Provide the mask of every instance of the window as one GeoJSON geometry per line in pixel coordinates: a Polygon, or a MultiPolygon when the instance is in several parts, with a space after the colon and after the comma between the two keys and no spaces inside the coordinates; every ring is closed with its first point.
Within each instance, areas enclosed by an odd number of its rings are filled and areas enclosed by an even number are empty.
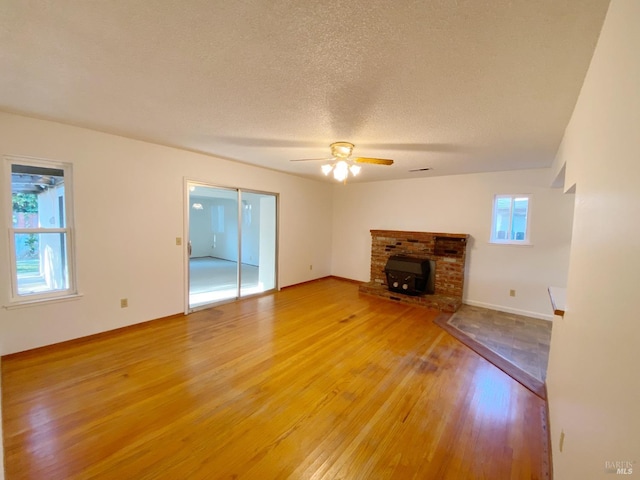
{"type": "Polygon", "coordinates": [[[491,236],[490,243],[515,244],[529,244],[529,226],[531,195],[496,195],[494,198],[491,236]]]}
{"type": "Polygon", "coordinates": [[[12,291],[12,301],[42,300],[76,293],[73,263],[71,181],[71,166],[67,164],[33,160],[24,158],[9,158],[8,164],[11,198],[11,212],[9,230],[11,255],[12,291]]]}

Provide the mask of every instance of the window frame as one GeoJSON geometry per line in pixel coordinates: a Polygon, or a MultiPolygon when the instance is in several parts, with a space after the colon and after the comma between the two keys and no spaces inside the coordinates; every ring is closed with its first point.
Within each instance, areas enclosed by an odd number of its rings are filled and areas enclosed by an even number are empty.
{"type": "Polygon", "coordinates": [[[4,156],[5,162],[5,184],[6,188],[5,203],[5,211],[7,215],[7,222],[9,257],[10,286],[9,307],[13,305],[17,306],[25,304],[59,300],[68,297],[74,297],[78,295],[76,268],[76,260],[74,230],[73,173],[72,163],[22,156],[4,156]],[[13,202],[12,165],[20,165],[62,170],[64,178],[64,226],[51,228],[43,227],[15,228],[13,224],[13,202]],[[66,269],[68,287],[64,289],[54,290],[38,293],[19,293],[16,249],[15,238],[16,234],[29,234],[31,233],[37,234],[58,233],[64,233],[66,269]]]}
{"type": "Polygon", "coordinates": [[[490,234],[489,243],[499,245],[532,245],[531,240],[531,217],[533,198],[533,194],[495,194],[493,198],[492,209],[492,216],[490,228],[490,234]],[[503,239],[495,237],[496,229],[497,211],[498,199],[510,199],[509,226],[508,232],[511,232],[513,223],[514,209],[514,203],[516,199],[527,198],[527,208],[525,234],[524,238],[520,240],[507,238],[503,239]]]}

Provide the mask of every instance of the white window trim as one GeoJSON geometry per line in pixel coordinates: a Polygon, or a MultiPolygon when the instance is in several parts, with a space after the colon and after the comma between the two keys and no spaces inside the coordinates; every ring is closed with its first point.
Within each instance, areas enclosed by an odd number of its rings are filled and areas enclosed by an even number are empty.
{"type": "Polygon", "coordinates": [[[73,182],[72,167],[71,163],[24,156],[4,156],[5,162],[5,183],[6,187],[5,204],[5,211],[7,215],[7,229],[9,237],[8,245],[9,251],[10,290],[9,303],[3,307],[8,308],[39,304],[52,301],[60,301],[79,297],[77,285],[77,277],[75,255],[74,222],[73,182]],[[55,168],[63,170],[65,179],[65,228],[44,228],[18,229],[18,233],[57,233],[66,232],[66,250],[67,272],[69,285],[67,289],[35,294],[19,295],[17,285],[17,276],[15,252],[15,236],[16,230],[13,226],[12,204],[11,164],[23,164],[46,168],[55,168]]]}
{"type": "Polygon", "coordinates": [[[3,306],[3,309],[10,310],[41,305],[57,303],[80,299],[84,296],[81,292],[76,294],[68,294],[68,295],[45,298],[32,299],[15,301],[3,306]]]}
{"type": "MultiPolygon", "coordinates": [[[[531,217],[533,198],[533,194],[494,194],[492,202],[492,216],[490,228],[490,233],[489,244],[494,245],[527,246],[533,246],[531,239],[531,217]],[[513,200],[516,198],[521,198],[523,197],[529,198],[528,199],[526,229],[526,235],[523,240],[507,239],[500,239],[494,238],[494,227],[496,219],[496,206],[498,198],[509,198],[513,200]]],[[[513,219],[513,212],[511,212],[510,221],[513,219]]]]}

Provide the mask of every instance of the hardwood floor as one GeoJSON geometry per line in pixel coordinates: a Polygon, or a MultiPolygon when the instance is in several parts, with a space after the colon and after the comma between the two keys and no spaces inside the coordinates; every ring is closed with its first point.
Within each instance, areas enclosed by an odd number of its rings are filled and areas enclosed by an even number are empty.
{"type": "Polygon", "coordinates": [[[358,294],[356,284],[335,279],[326,279],[188,315],[167,318],[90,338],[5,357],[2,364],[6,480],[23,479],[315,479],[547,479],[542,400],[432,323],[436,312],[358,294]]]}

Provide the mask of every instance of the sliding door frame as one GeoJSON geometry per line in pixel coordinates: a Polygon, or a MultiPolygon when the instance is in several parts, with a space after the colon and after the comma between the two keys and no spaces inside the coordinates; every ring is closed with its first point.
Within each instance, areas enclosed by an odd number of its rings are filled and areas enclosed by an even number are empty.
{"type": "Polygon", "coordinates": [[[280,204],[279,193],[235,187],[224,186],[199,179],[184,177],[184,209],[183,236],[184,282],[185,314],[204,309],[217,305],[228,303],[273,291],[279,290],[279,276],[278,272],[279,256],[279,230],[280,204]],[[191,308],[190,303],[190,257],[189,248],[190,236],[189,232],[190,222],[190,189],[192,185],[237,192],[237,216],[236,220],[238,229],[237,250],[237,289],[235,298],[210,303],[191,308]],[[271,196],[275,197],[275,215],[274,278],[274,287],[267,291],[241,296],[242,278],[242,192],[271,196]]]}

